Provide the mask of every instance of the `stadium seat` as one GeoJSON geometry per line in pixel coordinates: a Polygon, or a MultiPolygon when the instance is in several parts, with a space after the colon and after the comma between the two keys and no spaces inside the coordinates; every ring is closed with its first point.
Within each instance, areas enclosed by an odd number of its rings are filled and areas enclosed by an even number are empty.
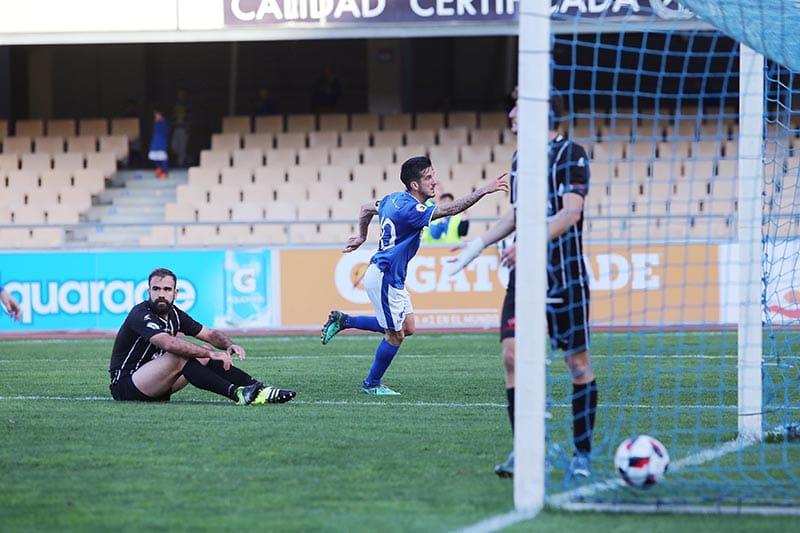
{"type": "Polygon", "coordinates": [[[117,162],[116,158],[113,154],[100,152],[87,154],[86,161],[86,168],[101,171],[105,177],[110,177],[117,171],[117,162]]]}
{"type": "Polygon", "coordinates": [[[274,134],[270,132],[265,132],[263,133],[253,133],[244,135],[243,140],[243,149],[260,149],[265,152],[274,148],[274,134]]]}
{"type": "Polygon", "coordinates": [[[99,171],[95,169],[87,169],[73,172],[73,186],[74,188],[83,190],[91,194],[97,194],[105,188],[105,176],[102,171],[99,171]]]}
{"type": "Polygon", "coordinates": [[[307,224],[293,224],[288,227],[289,233],[289,243],[294,244],[302,244],[319,243],[320,236],[319,233],[319,225],[314,223],[310,224],[306,223],[307,224]]]}
{"type": "Polygon", "coordinates": [[[52,169],[52,159],[50,154],[42,153],[34,153],[30,154],[22,154],[21,159],[21,169],[39,172],[47,171],[52,169]]]}
{"type": "Polygon", "coordinates": [[[447,125],[450,128],[466,128],[469,130],[474,130],[477,126],[477,114],[473,111],[455,111],[449,113],[447,125]]]}
{"type": "Polygon", "coordinates": [[[50,154],[64,153],[64,138],[60,136],[55,136],[45,137],[39,136],[34,138],[34,148],[35,153],[50,154]]]}
{"type": "MultiPolygon", "coordinates": [[[[273,134],[282,133],[284,130],[284,119],[282,115],[271,115],[267,116],[255,116],[255,133],[269,133],[273,134]]],[[[249,132],[239,132],[242,133],[250,133],[249,132]]]]}
{"type": "Polygon", "coordinates": [[[209,187],[208,191],[209,195],[208,203],[212,206],[216,207],[223,206],[228,207],[242,202],[242,196],[241,187],[232,186],[223,184],[215,187],[209,187]]]}
{"type": "Polygon", "coordinates": [[[84,156],[80,153],[63,153],[59,154],[56,154],[53,159],[53,169],[60,171],[71,171],[82,170],[84,167],[84,156]]]}
{"type": "MultiPolygon", "coordinates": [[[[6,200],[7,205],[0,205],[0,226],[7,225],[11,224],[12,218],[12,211],[13,203],[6,200]]],[[[5,243],[3,241],[0,237],[0,248],[5,247],[5,243]]]]}
{"type": "Polygon", "coordinates": [[[645,140],[629,144],[625,150],[625,159],[631,161],[635,161],[639,162],[652,160],[656,158],[657,143],[645,140]]]}
{"type": "Polygon", "coordinates": [[[74,136],[66,138],[67,148],[67,152],[78,153],[85,155],[89,153],[93,153],[97,151],[97,141],[96,137],[89,135],[85,136],[74,136]]]}
{"type": "Polygon", "coordinates": [[[3,203],[2,205],[12,211],[16,207],[26,205],[29,190],[22,188],[6,188],[1,190],[3,195],[3,203]]]}
{"type": "Polygon", "coordinates": [[[197,209],[192,205],[177,203],[169,203],[165,205],[165,211],[164,209],[165,216],[164,218],[165,222],[194,222],[197,218],[197,209]]]}
{"type": "MultiPolygon", "coordinates": [[[[220,175],[220,170],[213,168],[191,167],[188,171],[188,183],[193,186],[198,187],[206,187],[221,184],[220,175]]],[[[227,168],[223,170],[228,170],[227,168]]]]}
{"type": "Polygon", "coordinates": [[[611,162],[615,163],[623,159],[625,155],[625,149],[627,145],[625,143],[613,141],[606,141],[608,142],[596,143],[592,143],[589,155],[593,161],[604,162],[611,162]]]}
{"type": "MultiPolygon", "coordinates": [[[[460,146],[460,159],[462,163],[472,163],[483,164],[492,161],[492,151],[490,146],[486,145],[465,145],[460,146]]],[[[510,156],[504,160],[510,161],[510,156]]]]}
{"type": "Polygon", "coordinates": [[[484,180],[482,163],[457,163],[452,166],[450,183],[466,184],[470,185],[475,182],[484,180]]]}
{"type": "Polygon", "coordinates": [[[277,148],[277,149],[266,152],[266,164],[270,166],[289,167],[297,164],[297,150],[293,148],[277,148]]]}
{"type": "Polygon", "coordinates": [[[64,171],[54,170],[52,171],[46,171],[40,174],[40,178],[41,188],[57,191],[68,188],[73,188],[71,171],[64,171]]]}
{"type": "Polygon", "coordinates": [[[62,228],[53,228],[42,227],[38,228],[32,228],[31,227],[28,242],[21,245],[31,248],[54,248],[62,246],[64,243],[64,234],[62,228]]]}
{"type": "Polygon", "coordinates": [[[377,131],[373,132],[373,147],[387,147],[394,148],[403,145],[403,131],[399,130],[391,130],[387,131],[377,131]]]}
{"type": "Polygon", "coordinates": [[[298,150],[307,146],[306,141],[306,133],[296,132],[291,132],[287,133],[278,133],[276,136],[276,149],[291,149],[298,150]]]}
{"type": "MultiPolygon", "coordinates": [[[[401,169],[401,164],[389,164],[384,166],[384,172],[386,177],[386,181],[391,182],[393,187],[402,187],[402,183],[400,179],[401,169]]],[[[434,165],[435,169],[439,166],[434,165]]]]}
{"type": "Polygon", "coordinates": [[[387,147],[367,147],[363,149],[363,165],[384,165],[394,162],[394,153],[393,148],[387,147]]]}
{"type": "Polygon", "coordinates": [[[14,224],[19,225],[46,224],[43,206],[29,203],[28,205],[18,205],[12,209],[12,220],[14,224]]]}
{"type": "Polygon", "coordinates": [[[59,197],[60,204],[68,206],[77,212],[83,212],[90,208],[92,204],[91,198],[91,194],[87,191],[70,187],[65,188],[60,188],[59,197]]]}
{"type": "MultiPolygon", "coordinates": [[[[223,168],[221,172],[221,178],[219,181],[223,186],[230,187],[240,187],[250,185],[254,183],[253,174],[253,169],[245,166],[241,167],[237,167],[223,168]]],[[[216,183],[209,182],[206,184],[211,186],[216,185],[216,183]]]]}
{"type": "Polygon", "coordinates": [[[8,137],[4,140],[3,147],[3,154],[24,154],[32,152],[31,137],[27,136],[17,136],[13,137],[8,137]]]}
{"type": "Polygon", "coordinates": [[[249,203],[262,206],[274,201],[276,197],[276,189],[281,186],[283,182],[280,184],[255,184],[245,185],[241,187],[241,197],[243,203],[249,203]]]}
{"type": "Polygon", "coordinates": [[[298,152],[298,165],[307,166],[305,165],[320,166],[329,165],[329,148],[325,147],[319,147],[317,148],[312,148],[300,149],[298,152]]]}
{"type": "Polygon", "coordinates": [[[319,168],[319,181],[333,183],[343,183],[341,184],[349,183],[351,178],[351,171],[350,167],[340,166],[323,166],[319,168]]]}
{"type": "Polygon", "coordinates": [[[681,140],[676,140],[674,141],[657,143],[656,148],[658,158],[664,160],[668,159],[673,160],[684,160],[690,157],[692,142],[681,140]]]}
{"type": "Polygon", "coordinates": [[[315,199],[311,199],[299,202],[296,204],[298,220],[312,220],[317,221],[330,219],[330,213],[329,202],[315,199]]]}
{"type": "Polygon", "coordinates": [[[8,135],[9,134],[8,121],[4,119],[0,119],[0,144],[2,144],[4,140],[8,135]]]}
{"type": "Polygon", "coordinates": [[[18,155],[13,153],[2,153],[0,156],[0,177],[2,177],[5,172],[18,170],[20,161],[18,155]]]}
{"type": "Polygon", "coordinates": [[[682,161],[678,160],[657,160],[652,162],[650,169],[650,173],[653,178],[661,181],[678,179],[684,175],[682,161]]]}
{"type": "Polygon", "coordinates": [[[350,118],[350,131],[355,132],[363,132],[361,131],[372,132],[380,130],[380,116],[376,113],[353,113],[350,118]]]}
{"type": "Polygon", "coordinates": [[[319,225],[319,230],[316,236],[319,241],[316,242],[332,244],[342,244],[346,242],[348,238],[356,233],[355,223],[327,223],[319,225]]]}
{"type": "Polygon", "coordinates": [[[181,184],[176,187],[176,201],[178,204],[195,206],[207,204],[209,200],[208,190],[211,188],[201,188],[194,185],[186,184],[181,184]]]}
{"type": "Polygon", "coordinates": [[[487,129],[475,129],[470,132],[470,144],[475,145],[486,145],[493,146],[499,144],[500,140],[500,129],[485,128],[487,129]]]}
{"type": "Polygon", "coordinates": [[[233,206],[231,210],[231,221],[246,222],[263,221],[265,213],[265,208],[261,205],[253,203],[240,203],[233,206]]]}
{"type": "Polygon", "coordinates": [[[29,137],[44,136],[45,131],[44,128],[44,120],[32,119],[30,120],[18,120],[15,124],[15,136],[20,137],[29,137]]]}
{"type": "Polygon", "coordinates": [[[699,139],[699,131],[697,121],[695,116],[685,116],[676,117],[674,122],[667,123],[666,136],[668,140],[680,140],[693,141],[699,139]]]}
{"type": "MultiPolygon", "coordinates": [[[[486,163],[484,166],[484,175],[486,180],[494,179],[504,173],[509,174],[511,166],[511,161],[509,158],[507,162],[500,161],[496,161],[492,163],[486,163]]],[[[510,180],[510,178],[506,177],[510,180]]]]}
{"type": "Polygon", "coordinates": [[[513,156],[516,151],[516,145],[511,145],[497,144],[492,147],[492,156],[494,162],[503,163],[510,167],[513,156]]]}
{"type": "Polygon", "coordinates": [[[249,231],[242,236],[241,244],[252,244],[273,245],[284,244],[288,242],[288,239],[285,226],[278,224],[255,224],[248,227],[249,231]]]}
{"type": "Polygon", "coordinates": [[[467,213],[470,218],[491,218],[493,219],[499,217],[502,211],[500,202],[494,199],[493,195],[483,198],[467,210],[467,213]]]}
{"type": "Polygon", "coordinates": [[[47,136],[67,137],[76,135],[76,123],[74,119],[60,119],[56,120],[49,120],[47,123],[47,136]]]}
{"type": "Polygon", "coordinates": [[[342,148],[354,147],[359,148],[365,147],[370,145],[370,132],[366,130],[358,130],[360,131],[341,132],[340,137],[340,144],[342,148]]]}
{"type": "Polygon", "coordinates": [[[359,188],[364,187],[370,187],[385,181],[385,177],[384,172],[385,166],[381,165],[359,165],[352,168],[352,186],[359,188]]]}
{"type": "Polygon", "coordinates": [[[318,116],[319,126],[319,132],[339,132],[348,130],[348,118],[347,114],[341,113],[330,113],[328,114],[322,114],[318,116]]]}
{"type": "Polygon", "coordinates": [[[517,145],[517,135],[510,130],[511,129],[505,129],[501,130],[501,144],[512,145],[517,145]]]}
{"type": "Polygon", "coordinates": [[[330,155],[330,166],[340,166],[351,167],[361,164],[361,152],[362,148],[354,147],[344,147],[336,149],[332,149],[330,155]]]}
{"type": "Polygon", "coordinates": [[[459,146],[468,144],[468,131],[466,127],[452,127],[448,128],[442,128],[438,130],[439,145],[454,145],[459,146]]]}
{"type": "Polygon", "coordinates": [[[208,246],[216,243],[218,227],[213,224],[193,224],[182,226],[177,234],[177,244],[182,245],[208,246]]]}
{"type": "Polygon", "coordinates": [[[41,187],[39,188],[31,189],[28,193],[28,207],[34,206],[41,209],[46,209],[51,206],[57,204],[59,199],[59,190],[52,188],[45,188],[41,187]]]}
{"type": "Polygon", "coordinates": [[[227,116],[222,118],[222,133],[228,133],[244,135],[252,132],[251,123],[251,118],[248,116],[227,116]]]}
{"type": "Polygon", "coordinates": [[[459,146],[441,146],[433,145],[429,147],[429,155],[434,168],[440,164],[444,164],[450,166],[459,162],[459,146]]]}
{"type": "Polygon", "coordinates": [[[230,217],[231,206],[235,205],[235,203],[225,200],[230,200],[230,198],[215,199],[215,195],[213,190],[211,196],[213,201],[211,204],[200,207],[197,212],[198,222],[226,222],[230,220],[231,216],[230,217]]]}
{"type": "Polygon", "coordinates": [[[394,148],[395,156],[395,161],[401,164],[412,157],[423,156],[427,154],[427,148],[423,145],[408,145],[406,146],[397,146],[394,148]]]}
{"type": "MultiPolygon", "coordinates": [[[[223,151],[232,152],[241,148],[241,135],[238,133],[218,133],[211,136],[211,150],[216,151],[223,151]]],[[[253,135],[248,133],[247,135],[253,135]]]]}
{"type": "Polygon", "coordinates": [[[323,200],[329,203],[339,201],[341,198],[341,190],[346,187],[346,184],[333,183],[329,182],[321,183],[308,184],[309,198],[311,200],[323,200]]]}
{"type": "Polygon", "coordinates": [[[286,202],[276,201],[267,204],[265,210],[265,220],[270,221],[293,221],[297,219],[297,213],[294,205],[286,202]]]}
{"type": "Polygon", "coordinates": [[[272,188],[282,185],[286,180],[286,170],[284,167],[276,165],[270,165],[268,160],[268,166],[255,169],[254,176],[254,184],[261,187],[272,188]]]}
{"type": "Polygon", "coordinates": [[[215,168],[221,169],[230,166],[230,154],[225,151],[202,150],[200,154],[200,167],[215,168]]]}
{"type": "Polygon", "coordinates": [[[424,112],[420,113],[417,113],[415,117],[415,130],[438,130],[445,127],[445,118],[444,113],[438,112],[424,112]]]}
{"type": "Polygon", "coordinates": [[[111,128],[110,133],[115,136],[119,135],[126,136],[130,142],[139,139],[140,135],[140,119],[135,117],[127,117],[123,118],[111,118],[111,128]]]}
{"type": "Polygon", "coordinates": [[[114,158],[118,161],[123,161],[129,156],[129,138],[125,135],[118,135],[104,135],[99,138],[100,152],[113,154],[114,158]]]}
{"type": "Polygon", "coordinates": [[[352,221],[358,219],[361,205],[367,203],[372,199],[364,195],[363,200],[359,203],[351,202],[339,202],[333,203],[330,207],[331,220],[338,221],[352,221]]]}
{"type": "Polygon", "coordinates": [[[79,210],[73,206],[53,204],[48,204],[45,208],[45,219],[48,225],[60,225],[77,224],[79,221],[79,210]]]}
{"type": "Polygon", "coordinates": [[[167,225],[153,225],[149,233],[139,238],[139,242],[140,246],[171,246],[175,245],[176,237],[176,227],[167,225]]]}
{"type": "Polygon", "coordinates": [[[246,168],[256,168],[264,165],[264,153],[258,149],[238,149],[233,151],[232,155],[233,167],[246,168]]]}
{"type": "Polygon", "coordinates": [[[319,176],[318,167],[310,163],[306,166],[291,167],[287,169],[287,182],[293,184],[308,186],[315,186],[319,185],[319,176]]]}
{"type": "Polygon", "coordinates": [[[306,133],[316,130],[316,116],[312,114],[296,114],[294,115],[287,115],[286,119],[287,127],[287,132],[293,133],[297,132],[306,133]]]}
{"type": "Polygon", "coordinates": [[[247,241],[247,237],[250,232],[250,225],[244,224],[234,224],[228,223],[219,225],[217,237],[214,242],[219,244],[234,245],[248,242],[247,241]]]}
{"type": "Polygon", "coordinates": [[[415,130],[410,130],[405,132],[406,144],[409,145],[423,145],[428,146],[436,144],[436,130],[430,129],[419,129],[415,130]]]}
{"type": "Polygon", "coordinates": [[[308,133],[308,142],[309,148],[328,148],[326,149],[334,148],[339,146],[339,131],[313,131],[308,133]]]}
{"type": "Polygon", "coordinates": [[[390,114],[383,115],[382,119],[382,129],[385,131],[389,131],[393,130],[404,131],[412,129],[412,117],[410,113],[392,113],[390,114]]]}
{"type": "Polygon", "coordinates": [[[103,118],[91,118],[87,119],[81,119],[79,122],[79,136],[85,136],[100,137],[109,133],[109,124],[107,119],[103,118]]]}
{"type": "Polygon", "coordinates": [[[293,204],[295,205],[308,199],[307,184],[302,184],[284,183],[276,188],[276,201],[288,204],[293,204]]]}
{"type": "Polygon", "coordinates": [[[390,179],[385,181],[374,183],[372,188],[373,194],[373,199],[380,200],[387,195],[402,190],[403,188],[402,184],[399,179],[390,179]]]}
{"type": "Polygon", "coordinates": [[[492,128],[493,129],[504,129],[508,127],[509,123],[508,115],[504,112],[500,111],[501,112],[482,112],[479,116],[479,127],[484,129],[492,128]]]}

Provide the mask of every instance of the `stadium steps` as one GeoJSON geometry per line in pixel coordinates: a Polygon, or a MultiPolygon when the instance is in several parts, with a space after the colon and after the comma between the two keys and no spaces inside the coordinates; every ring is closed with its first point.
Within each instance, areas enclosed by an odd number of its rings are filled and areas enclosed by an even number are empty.
{"type": "Polygon", "coordinates": [[[111,180],[110,186],[96,196],[94,205],[82,216],[90,224],[74,231],[69,242],[70,246],[79,246],[94,245],[120,247],[128,246],[136,247],[141,236],[150,233],[150,225],[164,222],[165,204],[175,201],[177,185],[186,183],[188,179],[187,172],[183,170],[172,171],[168,180],[157,180],[151,170],[129,170],[118,172],[111,180]]]}

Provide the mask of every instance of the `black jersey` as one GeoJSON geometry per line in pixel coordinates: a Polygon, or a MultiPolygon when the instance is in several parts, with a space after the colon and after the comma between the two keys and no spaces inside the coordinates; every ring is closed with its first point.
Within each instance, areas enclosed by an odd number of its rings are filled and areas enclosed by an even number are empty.
{"type": "MultiPolygon", "coordinates": [[[[577,194],[586,199],[590,176],[588,157],[584,148],[561,134],[550,140],[549,147],[548,197],[548,217],[555,215],[563,208],[563,194],[572,193],[577,194]]],[[[582,232],[583,228],[583,216],[563,234],[548,243],[548,285],[550,294],[562,292],[575,284],[588,285],[588,278],[583,258],[582,232]]]]}
{"type": "Polygon", "coordinates": [[[165,332],[175,337],[179,331],[190,336],[195,336],[202,330],[203,326],[177,307],[173,306],[166,319],[158,315],[150,309],[149,301],[145,301],[138,304],[131,310],[115,338],[109,370],[113,384],[124,374],[134,372],[142,365],[161,354],[161,350],[149,342],[150,338],[157,334],[165,332]]]}

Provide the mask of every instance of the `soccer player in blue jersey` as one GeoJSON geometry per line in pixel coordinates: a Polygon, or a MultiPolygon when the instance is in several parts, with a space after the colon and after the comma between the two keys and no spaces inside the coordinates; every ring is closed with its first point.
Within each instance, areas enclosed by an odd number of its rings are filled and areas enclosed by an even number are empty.
{"type": "Polygon", "coordinates": [[[413,310],[409,294],[405,288],[405,281],[408,264],[419,248],[422,229],[437,219],[461,213],[486,195],[494,192],[510,190],[503,174],[465,197],[439,205],[426,205],[427,200],[434,197],[437,183],[435,172],[429,157],[413,157],[402,164],[400,177],[406,191],[391,193],[375,204],[366,204],[361,209],[359,221],[359,235],[350,237],[343,251],[347,253],[356,250],[365,242],[369,225],[374,215],[378,214],[381,231],[377,252],[373,256],[364,278],[365,288],[375,311],[375,316],[351,316],[333,310],[322,329],[321,340],[326,345],[339,331],[349,328],[385,333],[385,337],[379,345],[369,373],[362,383],[363,393],[376,396],[396,396],[400,394],[382,384],[381,379],[391,363],[405,337],[414,333],[415,329],[413,310]]]}

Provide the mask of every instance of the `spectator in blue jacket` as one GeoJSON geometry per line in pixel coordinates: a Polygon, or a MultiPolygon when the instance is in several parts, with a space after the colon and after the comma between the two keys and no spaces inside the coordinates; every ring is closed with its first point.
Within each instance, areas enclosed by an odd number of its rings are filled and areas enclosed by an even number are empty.
{"type": "Polygon", "coordinates": [[[154,118],[153,129],[148,157],[156,166],[155,174],[160,179],[166,179],[168,176],[168,157],[169,135],[169,125],[160,110],[156,109],[154,112],[154,118]]]}

